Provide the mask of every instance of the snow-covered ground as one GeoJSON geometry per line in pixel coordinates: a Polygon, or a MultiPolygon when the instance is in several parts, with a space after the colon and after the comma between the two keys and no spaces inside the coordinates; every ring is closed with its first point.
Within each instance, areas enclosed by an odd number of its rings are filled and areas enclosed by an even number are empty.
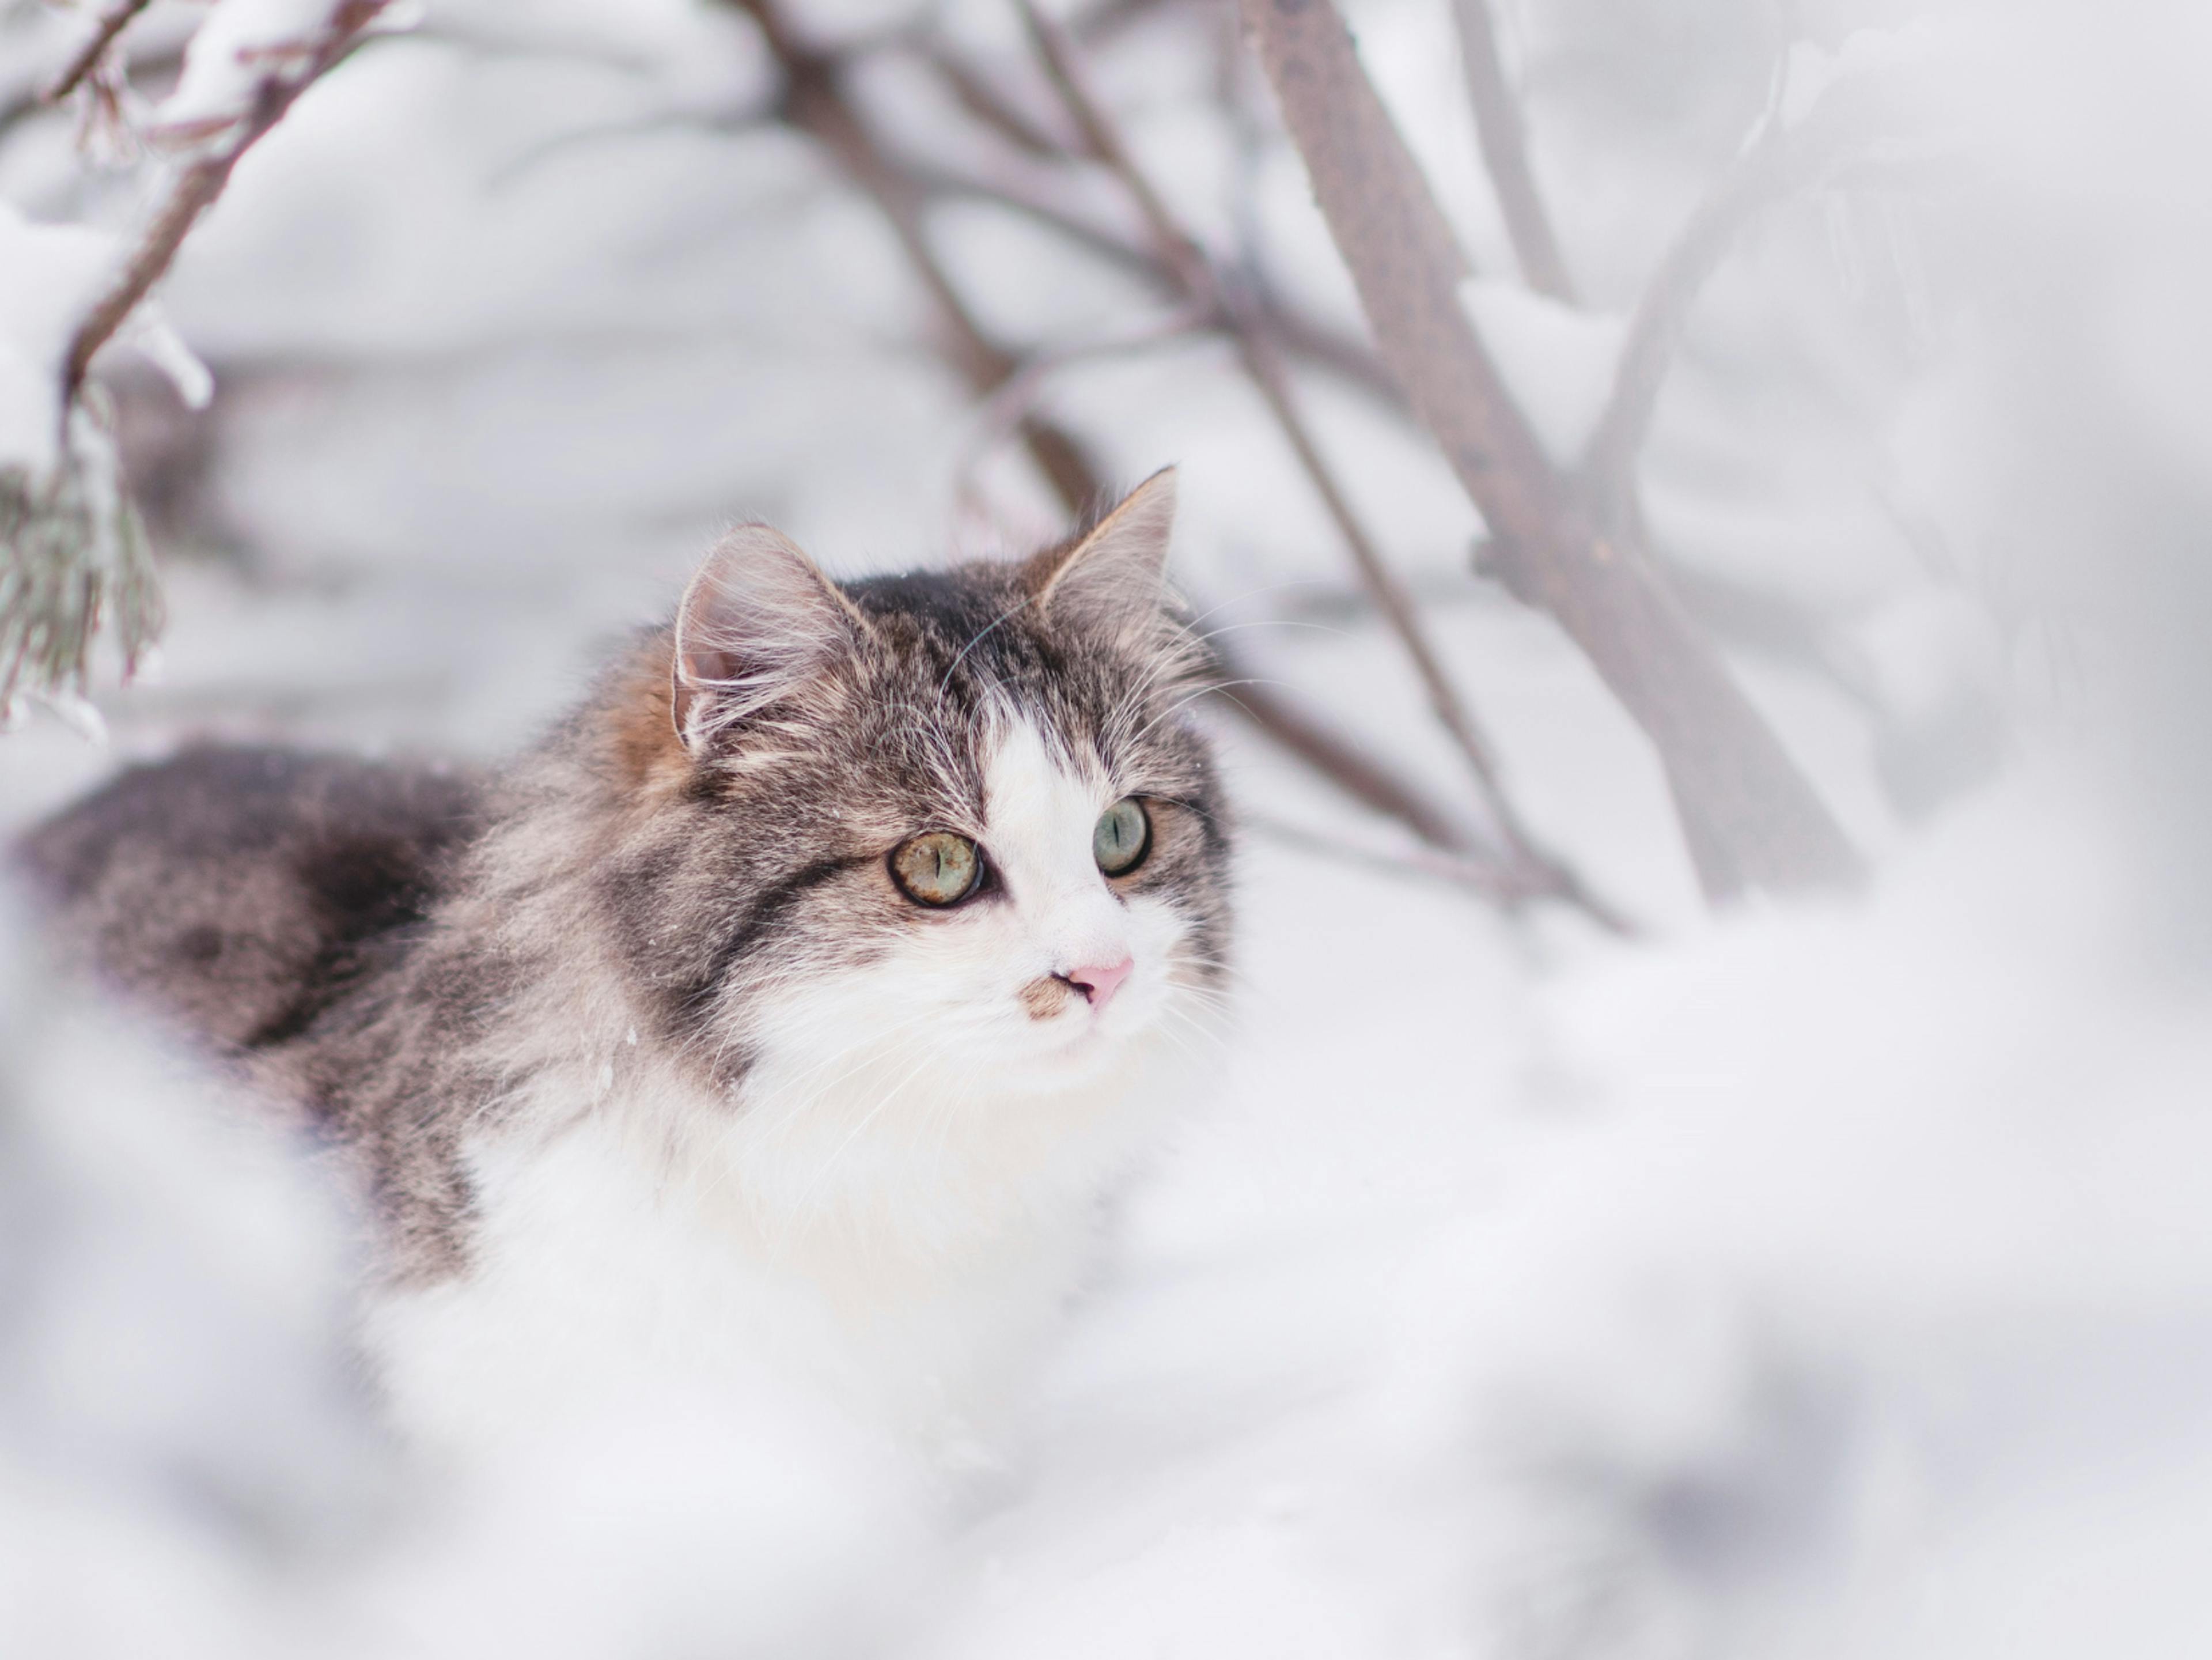
{"type": "MultiPolygon", "coordinates": [[[[1813,6],[1783,108],[1851,73],[1898,73],[1943,118],[1932,171],[1786,207],[1721,272],[1691,331],[1651,453],[1651,518],[1679,558],[1818,602],[1865,707],[1827,680],[1746,650],[1735,665],[1878,864],[1864,897],[1703,918],[1649,752],[1558,634],[1465,575],[1474,518],[1436,459],[1356,396],[1316,380],[1316,418],[1484,711],[1528,815],[1654,931],[1621,946],[1556,915],[1510,925],[1456,890],[1312,850],[1401,846],[1234,725],[1220,731],[1244,813],[1240,1003],[1220,1090],[1134,1191],[1037,1409],[1027,1458],[954,1525],[930,1517],[803,1402],[647,1402],[589,1441],[537,1449],[456,1490],[421,1480],[379,1438],[345,1347],[356,1222],[313,1152],[282,1144],[127,1018],[51,984],[18,911],[0,917],[0,1652],[30,1654],[1190,1656],[2169,1656],[2212,1647],[2212,904],[2207,752],[2212,204],[2198,176],[2212,27],[2179,0],[2121,21],[2087,4],[1947,9],[1941,28],[1849,43],[1910,7],[1813,6]]],[[[211,481],[170,511],[170,628],[158,681],[103,696],[107,749],[50,720],[0,739],[0,834],[190,733],[495,755],[524,741],[576,691],[600,641],[663,605],[719,521],[764,514],[845,573],[979,550],[1054,527],[1048,499],[1002,454],[962,494],[977,420],[927,347],[928,313],[881,226],[786,134],[660,119],[757,107],[768,80],[744,32],[684,0],[448,0],[320,87],[249,160],[162,295],[168,319],[217,376],[211,481]]],[[[1449,789],[1454,765],[1381,630],[1349,599],[1328,526],[1218,348],[1200,345],[1068,368],[1049,397],[1122,477],[1182,462],[1181,571],[1275,673],[1449,789]]],[[[1768,7],[1508,4],[1541,171],[1596,313],[1623,316],[1669,229],[1774,96],[1768,7]]],[[[1509,374],[1586,380],[1609,325],[1560,320],[1496,288],[1512,269],[1462,112],[1443,7],[1364,0],[1354,24],[1484,272],[1477,315],[1516,335],[1509,374]]],[[[1099,78],[1211,234],[1239,158],[1203,119],[1205,30],[1167,18],[1131,33],[1099,78]]],[[[1138,304],[1124,283],[982,214],[941,226],[949,260],[1010,336],[1096,331],[1138,304]]],[[[143,198],[84,176],[61,122],[0,135],[0,198],[31,218],[128,227],[143,198]]],[[[1248,159],[1284,287],[1341,316],[1348,296],[1290,157],[1248,159]]],[[[52,18],[0,13],[0,97],[61,33],[52,18]]],[[[980,50],[1018,50],[997,6],[962,0],[944,13],[980,50]]],[[[1562,383],[1550,406],[1570,436],[1588,401],[1562,383]]]]}

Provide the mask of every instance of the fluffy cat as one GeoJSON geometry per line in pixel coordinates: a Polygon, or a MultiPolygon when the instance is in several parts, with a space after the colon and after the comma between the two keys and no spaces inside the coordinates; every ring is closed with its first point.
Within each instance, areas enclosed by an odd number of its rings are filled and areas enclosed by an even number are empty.
{"type": "Polygon", "coordinates": [[[763,1371],[944,1456],[987,1446],[1083,1269],[1103,1198],[1183,1089],[1224,979],[1230,849],[1213,763],[1188,713],[1204,662],[1164,582],[1174,479],[1159,474],[1084,533],[1027,560],[835,583],[772,529],[743,526],[711,552],[669,624],[643,633],[541,745],[492,776],[266,751],[204,750],[128,774],[33,833],[24,859],[75,956],[180,1018],[264,1093],[303,1107],[356,1161],[381,1223],[386,1267],[368,1302],[365,1339],[401,1423],[424,1437],[471,1440],[579,1409],[644,1376],[709,1390],[763,1371]]]}

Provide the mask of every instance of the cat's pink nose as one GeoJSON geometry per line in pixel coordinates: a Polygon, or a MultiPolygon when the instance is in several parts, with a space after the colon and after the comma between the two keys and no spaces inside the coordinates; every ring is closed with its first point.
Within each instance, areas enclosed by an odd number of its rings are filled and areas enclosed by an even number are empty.
{"type": "Polygon", "coordinates": [[[1063,977],[1082,991],[1094,1010],[1103,1011],[1133,970],[1133,958],[1126,957],[1113,965],[1077,967],[1067,971],[1063,977]]]}

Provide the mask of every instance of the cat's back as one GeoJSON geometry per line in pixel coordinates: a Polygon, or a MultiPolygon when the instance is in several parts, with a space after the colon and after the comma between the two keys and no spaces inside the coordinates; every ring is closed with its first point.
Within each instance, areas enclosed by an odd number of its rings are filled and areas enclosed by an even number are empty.
{"type": "Polygon", "coordinates": [[[128,771],[32,832],[17,854],[36,896],[47,906],[63,958],[162,1009],[218,1048],[242,1050],[297,1034],[436,903],[455,858],[482,824],[482,780],[452,769],[263,748],[204,747],[128,771]]]}

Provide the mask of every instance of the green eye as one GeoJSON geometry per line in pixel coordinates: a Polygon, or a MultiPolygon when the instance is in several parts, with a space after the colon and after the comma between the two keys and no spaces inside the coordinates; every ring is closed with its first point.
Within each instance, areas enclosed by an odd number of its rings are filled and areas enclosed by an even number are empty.
{"type": "Polygon", "coordinates": [[[1144,860],[1150,848],[1152,825],[1146,806],[1134,797],[1127,797],[1115,803],[1101,816],[1093,831],[1093,854],[1099,869],[1109,876],[1121,876],[1135,869],[1144,860]]]}
{"type": "Polygon", "coordinates": [[[931,831],[912,837],[895,849],[890,856],[890,872],[899,887],[916,903],[933,907],[950,906],[966,897],[976,886],[983,868],[979,849],[972,840],[951,832],[931,831]]]}

